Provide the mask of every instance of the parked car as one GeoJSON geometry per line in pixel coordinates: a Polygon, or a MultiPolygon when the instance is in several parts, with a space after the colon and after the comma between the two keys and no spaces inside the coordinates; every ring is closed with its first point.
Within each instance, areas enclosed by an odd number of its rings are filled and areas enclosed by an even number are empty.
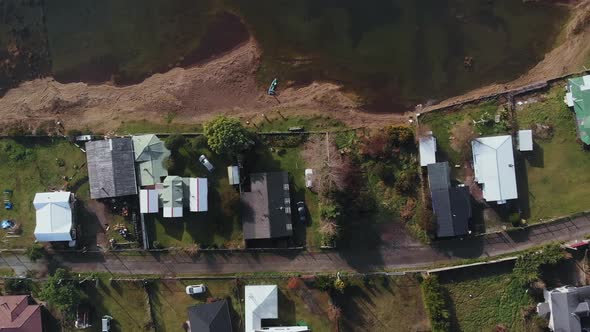
{"type": "Polygon", "coordinates": [[[110,330],[111,324],[111,320],[114,318],[105,314],[102,318],[102,332],[109,332],[110,330]]]}
{"type": "Polygon", "coordinates": [[[206,286],[204,284],[201,284],[197,285],[192,285],[186,286],[186,294],[190,295],[199,294],[205,293],[207,290],[206,286]]]}
{"type": "Polygon", "coordinates": [[[213,172],[214,168],[214,167],[206,157],[205,155],[201,155],[199,158],[200,163],[205,167],[206,167],[209,172],[213,172]]]}
{"type": "Polygon", "coordinates": [[[297,205],[297,209],[299,216],[300,220],[302,223],[306,223],[307,219],[307,210],[304,202],[303,201],[299,201],[296,205],[297,205]]]}

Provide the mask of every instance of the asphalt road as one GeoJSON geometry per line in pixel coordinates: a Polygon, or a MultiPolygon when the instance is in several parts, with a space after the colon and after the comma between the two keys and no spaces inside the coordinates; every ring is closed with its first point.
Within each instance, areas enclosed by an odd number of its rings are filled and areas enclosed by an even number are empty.
{"type": "Polygon", "coordinates": [[[305,252],[201,254],[197,257],[191,257],[183,253],[173,254],[160,254],[150,253],[139,255],[115,253],[56,254],[48,260],[44,260],[33,263],[23,256],[11,253],[3,253],[0,257],[0,268],[13,268],[17,275],[23,275],[28,271],[41,271],[61,266],[69,268],[74,272],[88,272],[95,271],[122,274],[152,274],[164,276],[176,276],[186,274],[226,274],[269,271],[306,273],[330,271],[355,271],[364,272],[387,269],[418,268],[455,260],[496,256],[518,251],[556,241],[568,241],[583,240],[590,231],[590,218],[583,216],[575,219],[534,226],[524,230],[491,234],[474,238],[439,241],[432,245],[397,246],[393,244],[371,251],[332,251],[315,253],[305,252]]]}

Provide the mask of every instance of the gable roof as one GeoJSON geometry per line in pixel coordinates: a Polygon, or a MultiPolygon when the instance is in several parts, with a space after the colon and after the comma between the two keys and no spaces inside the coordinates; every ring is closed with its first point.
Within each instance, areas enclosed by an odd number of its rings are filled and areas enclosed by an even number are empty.
{"type": "Polygon", "coordinates": [[[436,218],[437,230],[437,237],[447,237],[464,235],[468,233],[468,224],[472,214],[469,189],[465,187],[452,188],[450,178],[450,169],[447,162],[441,162],[428,165],[428,177],[431,194],[433,212],[436,218]]]}
{"type": "Polygon", "coordinates": [[[243,192],[240,197],[242,205],[242,222],[244,237],[246,240],[253,239],[263,239],[276,238],[289,236],[293,235],[292,226],[291,205],[289,189],[289,181],[287,172],[269,172],[267,173],[254,173],[250,174],[251,188],[251,192],[243,192]]]}
{"type": "Polygon", "coordinates": [[[38,305],[28,305],[29,296],[25,295],[17,295],[15,296],[0,296],[0,331],[27,332],[35,332],[42,331],[42,322],[40,306],[38,305]]]}
{"type": "Polygon", "coordinates": [[[568,83],[569,91],[566,96],[566,102],[570,107],[573,106],[576,118],[578,135],[585,144],[590,144],[590,75],[568,79],[568,83]]]}
{"type": "Polygon", "coordinates": [[[483,196],[486,201],[497,201],[504,204],[506,200],[518,198],[512,139],[510,135],[503,136],[481,137],[472,141],[472,146],[473,160],[475,175],[475,181],[482,184],[483,196]]]}
{"type": "Polygon", "coordinates": [[[42,242],[65,241],[71,241],[72,237],[71,233],[72,227],[73,216],[70,203],[74,200],[71,192],[50,192],[48,193],[36,193],[33,203],[36,210],[36,225],[34,233],[36,240],[42,242]]]}
{"type": "Polygon", "coordinates": [[[257,285],[255,286],[245,286],[245,332],[252,332],[260,330],[262,329],[261,321],[263,319],[278,319],[278,289],[276,285],[257,285]]]}
{"type": "Polygon", "coordinates": [[[164,179],[162,191],[161,189],[160,194],[160,199],[162,203],[163,209],[163,216],[167,218],[179,217],[183,217],[184,199],[184,183],[182,178],[178,176],[169,176],[164,179]]]}
{"type": "Polygon", "coordinates": [[[190,331],[199,332],[232,332],[232,324],[228,304],[226,300],[191,306],[188,309],[188,314],[190,325],[190,331]]]}
{"type": "Polygon", "coordinates": [[[124,196],[137,194],[137,189],[134,160],[133,144],[131,138],[115,138],[106,140],[92,141],[86,143],[86,149],[91,198],[93,199],[124,196]]]}
{"type": "Polygon", "coordinates": [[[140,186],[148,186],[160,182],[161,177],[167,176],[168,172],[164,165],[164,161],[171,155],[170,151],[166,148],[164,143],[156,135],[151,134],[147,135],[133,136],[132,138],[134,149],[135,162],[137,167],[138,181],[140,186]]]}
{"type": "Polygon", "coordinates": [[[518,147],[519,151],[533,151],[533,139],[532,130],[528,129],[529,130],[519,130],[518,133],[518,147]]]}
{"type": "Polygon", "coordinates": [[[419,138],[419,150],[420,162],[421,166],[426,166],[436,162],[436,139],[430,131],[430,135],[425,136],[419,138]]]}

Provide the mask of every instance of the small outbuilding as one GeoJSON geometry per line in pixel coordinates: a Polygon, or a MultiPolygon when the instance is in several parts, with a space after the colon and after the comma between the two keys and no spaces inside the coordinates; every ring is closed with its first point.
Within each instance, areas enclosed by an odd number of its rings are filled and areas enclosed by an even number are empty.
{"type": "Polygon", "coordinates": [[[140,197],[140,212],[145,214],[148,213],[158,213],[159,209],[158,193],[156,189],[141,189],[139,197],[140,197]]]}
{"type": "Polygon", "coordinates": [[[162,188],[160,192],[160,200],[162,204],[163,210],[163,217],[168,218],[183,217],[184,201],[184,192],[183,188],[184,184],[182,178],[178,176],[169,176],[165,178],[162,184],[162,188]]]}
{"type": "Polygon", "coordinates": [[[71,241],[75,240],[74,215],[74,208],[75,200],[74,195],[70,192],[48,192],[44,193],[36,193],[33,203],[36,210],[36,225],[34,233],[36,240],[40,242],[52,242],[71,241]]]}
{"type": "Polygon", "coordinates": [[[525,152],[528,151],[533,151],[533,139],[532,130],[528,129],[530,130],[519,130],[518,133],[518,147],[519,151],[525,152]]]}
{"type": "Polygon", "coordinates": [[[231,185],[239,185],[240,183],[240,176],[239,167],[237,166],[228,166],[227,168],[229,183],[231,185]]]}
{"type": "Polygon", "coordinates": [[[436,162],[436,153],[437,149],[436,144],[436,139],[430,131],[426,136],[419,137],[419,149],[420,163],[422,167],[426,167],[428,165],[436,162]]]}
{"type": "Polygon", "coordinates": [[[207,178],[183,178],[186,185],[188,182],[188,188],[185,188],[185,193],[188,192],[189,196],[188,203],[189,201],[189,210],[192,212],[208,212],[208,183],[207,178]]]}

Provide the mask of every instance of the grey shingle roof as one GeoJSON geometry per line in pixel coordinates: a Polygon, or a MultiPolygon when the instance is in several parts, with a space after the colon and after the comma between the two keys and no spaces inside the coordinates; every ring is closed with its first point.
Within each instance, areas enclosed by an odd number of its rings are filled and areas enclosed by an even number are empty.
{"type": "Polygon", "coordinates": [[[232,327],[228,304],[226,300],[210,303],[192,306],[188,307],[188,314],[191,330],[191,331],[208,332],[232,332],[232,327]]]}
{"type": "Polygon", "coordinates": [[[86,149],[91,198],[93,199],[124,196],[137,194],[137,187],[135,173],[133,145],[131,138],[115,138],[107,140],[92,141],[86,143],[86,149]]]}
{"type": "Polygon", "coordinates": [[[241,195],[242,209],[242,221],[244,237],[246,240],[253,239],[263,239],[276,238],[290,236],[293,234],[292,227],[291,204],[290,200],[288,172],[270,172],[268,173],[256,173],[250,174],[251,184],[251,191],[242,193],[241,195]]]}

